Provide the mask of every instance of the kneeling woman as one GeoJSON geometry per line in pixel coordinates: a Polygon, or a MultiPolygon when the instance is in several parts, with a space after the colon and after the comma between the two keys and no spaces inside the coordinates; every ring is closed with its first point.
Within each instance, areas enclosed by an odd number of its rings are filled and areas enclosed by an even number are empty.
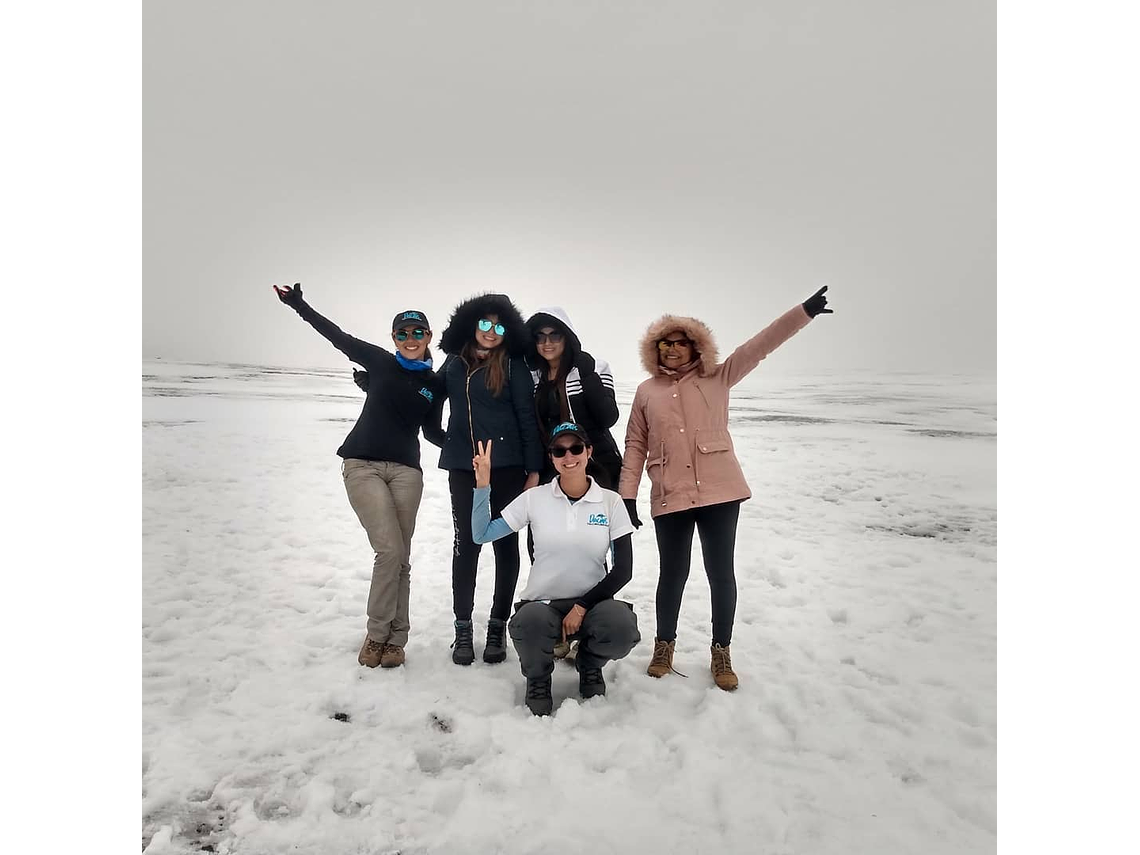
{"type": "Polygon", "coordinates": [[[480,444],[473,460],[476,482],[473,499],[472,529],[475,542],[484,543],[509,535],[529,525],[534,536],[535,557],[522,598],[508,626],[527,683],[526,704],[534,715],[548,715],[552,710],[551,682],[555,644],[573,637],[579,640],[576,663],[581,697],[588,698],[606,694],[602,670],[607,662],[625,657],[641,639],[631,604],[612,599],[632,578],[632,524],[619,494],[601,487],[585,474],[592,451],[587,433],[575,423],[562,423],[551,431],[548,451],[558,476],[550,483],[522,493],[503,509],[502,516],[492,522],[490,515],[491,440],[480,444]],[[606,557],[612,546],[614,564],[607,572],[606,557]]]}

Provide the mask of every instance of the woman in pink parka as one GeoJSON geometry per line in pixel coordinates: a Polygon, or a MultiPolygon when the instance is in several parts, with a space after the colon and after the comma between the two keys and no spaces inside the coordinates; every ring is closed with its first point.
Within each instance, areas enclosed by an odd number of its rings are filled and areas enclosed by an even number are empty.
{"type": "Polygon", "coordinates": [[[712,333],[705,324],[691,317],[665,315],[650,325],[640,344],[641,363],[651,375],[636,391],[627,428],[619,491],[635,524],[640,525],[635,502],[643,470],[649,474],[651,509],[660,557],[660,573],[656,596],[657,633],[648,675],[659,678],[672,670],[676,631],[683,591],[689,572],[694,528],[700,537],[712,603],[711,671],[717,686],[728,691],[738,687],[738,679],[732,668],[729,650],[736,606],[734,555],[739,505],[752,496],[734,451],[727,423],[730,391],[766,357],[821,313],[827,313],[826,285],[805,302],[790,309],[720,362],[712,333]]]}

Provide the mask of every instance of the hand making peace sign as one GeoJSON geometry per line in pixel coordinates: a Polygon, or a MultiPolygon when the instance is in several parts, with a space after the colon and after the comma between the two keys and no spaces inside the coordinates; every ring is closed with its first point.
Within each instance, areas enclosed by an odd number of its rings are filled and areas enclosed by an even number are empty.
{"type": "Polygon", "coordinates": [[[492,440],[488,439],[485,444],[481,441],[477,442],[477,451],[472,461],[475,474],[475,484],[476,488],[486,487],[490,485],[491,473],[491,462],[492,440]]]}

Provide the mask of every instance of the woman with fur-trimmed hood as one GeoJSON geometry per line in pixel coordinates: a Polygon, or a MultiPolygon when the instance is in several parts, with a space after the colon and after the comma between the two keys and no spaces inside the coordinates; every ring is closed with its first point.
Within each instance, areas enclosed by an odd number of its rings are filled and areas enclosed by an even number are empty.
{"type": "Polygon", "coordinates": [[[701,320],[666,314],[651,324],[639,344],[642,364],[651,376],[637,387],[629,419],[619,489],[635,524],[639,524],[635,502],[643,470],[649,474],[651,508],[660,558],[660,573],[656,596],[657,633],[648,675],[659,678],[672,670],[677,622],[690,562],[693,533],[699,531],[712,602],[711,669],[717,686],[728,691],[738,686],[729,653],[736,603],[734,552],[740,502],[752,497],[733,448],[727,425],[730,391],[766,357],[821,313],[827,313],[826,285],[801,305],[795,306],[737,349],[721,364],[712,332],[701,320]]]}
{"type": "MultiPolygon", "coordinates": [[[[452,313],[439,345],[448,356],[439,372],[445,383],[450,414],[439,465],[448,472],[454,524],[452,575],[455,636],[452,657],[454,663],[468,666],[474,659],[472,617],[480,546],[472,537],[471,518],[474,477],[473,461],[479,441],[493,440],[491,512],[498,515],[521,491],[537,484],[545,458],[535,417],[533,383],[523,355],[531,348],[531,338],[518,309],[505,294],[482,294],[464,301],[452,313]]],[[[482,660],[491,664],[506,659],[505,628],[513,603],[520,565],[517,533],[494,542],[495,589],[482,660]]]]}

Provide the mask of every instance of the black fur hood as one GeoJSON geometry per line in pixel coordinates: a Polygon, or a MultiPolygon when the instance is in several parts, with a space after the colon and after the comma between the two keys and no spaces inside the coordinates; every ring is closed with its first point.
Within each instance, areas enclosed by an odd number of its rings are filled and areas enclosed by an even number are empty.
{"type": "Polygon", "coordinates": [[[507,295],[486,293],[468,299],[457,306],[451,315],[440,340],[440,347],[446,354],[459,355],[465,344],[473,340],[477,322],[487,314],[495,314],[506,329],[504,344],[512,356],[523,355],[532,348],[532,340],[521,314],[507,295]]]}

